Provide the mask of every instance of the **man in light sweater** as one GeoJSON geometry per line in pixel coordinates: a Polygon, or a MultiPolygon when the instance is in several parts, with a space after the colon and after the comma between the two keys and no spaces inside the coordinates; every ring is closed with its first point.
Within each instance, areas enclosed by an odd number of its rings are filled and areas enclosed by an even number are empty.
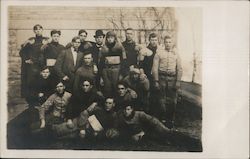
{"type": "Polygon", "coordinates": [[[175,109],[177,102],[177,91],[180,87],[180,82],[182,75],[182,70],[181,61],[179,56],[176,50],[173,46],[172,39],[169,35],[164,38],[165,48],[165,49],[160,50],[155,56],[153,62],[152,72],[153,76],[153,83],[154,87],[160,91],[159,103],[160,103],[161,112],[163,112],[159,118],[160,118],[162,122],[167,124],[166,125],[170,128],[174,127],[173,126],[174,120],[175,109]]]}

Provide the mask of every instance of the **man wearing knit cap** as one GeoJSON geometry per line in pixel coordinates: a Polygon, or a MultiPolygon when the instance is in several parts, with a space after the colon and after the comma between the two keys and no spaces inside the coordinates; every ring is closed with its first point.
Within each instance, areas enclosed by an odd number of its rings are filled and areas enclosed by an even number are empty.
{"type": "Polygon", "coordinates": [[[122,45],[118,42],[117,37],[114,31],[109,31],[106,35],[106,40],[105,44],[101,50],[101,56],[99,68],[100,72],[101,72],[104,84],[104,95],[107,96],[112,96],[116,89],[117,81],[118,83],[119,78],[123,73],[122,71],[125,65],[126,55],[125,50],[122,45]]]}

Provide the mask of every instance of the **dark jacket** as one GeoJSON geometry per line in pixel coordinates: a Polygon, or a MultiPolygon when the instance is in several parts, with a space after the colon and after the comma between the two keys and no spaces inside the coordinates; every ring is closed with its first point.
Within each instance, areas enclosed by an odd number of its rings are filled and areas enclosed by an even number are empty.
{"type": "Polygon", "coordinates": [[[153,47],[150,45],[149,44],[147,48],[151,50],[153,53],[151,56],[145,56],[144,60],[140,63],[140,65],[143,69],[146,75],[150,81],[150,83],[153,79],[151,71],[152,71],[153,61],[155,55],[157,51],[157,47],[153,47]]]}
{"type": "Polygon", "coordinates": [[[132,42],[124,41],[122,44],[126,52],[127,60],[127,65],[129,66],[133,65],[137,65],[138,60],[137,60],[139,49],[136,48],[136,44],[133,40],[132,42]]]}
{"type": "Polygon", "coordinates": [[[94,43],[92,48],[91,51],[93,59],[93,61],[97,66],[99,69],[99,65],[101,57],[101,50],[103,46],[98,46],[96,45],[98,44],[94,43]]]}
{"type": "Polygon", "coordinates": [[[34,38],[35,42],[34,44],[23,44],[19,53],[20,56],[22,61],[21,68],[21,96],[23,97],[27,97],[30,95],[30,91],[28,88],[30,85],[31,81],[32,81],[37,78],[38,78],[40,70],[42,66],[41,50],[42,42],[45,38],[42,36],[38,36],[29,38],[30,39],[34,38]],[[33,63],[34,64],[29,64],[25,63],[25,60],[28,60],[31,59],[33,63]]]}
{"type": "Polygon", "coordinates": [[[69,78],[69,80],[67,84],[69,90],[72,91],[73,87],[74,77],[75,79],[75,73],[78,68],[82,65],[83,61],[83,53],[79,52],[78,52],[77,56],[76,65],[74,66],[73,56],[72,53],[71,48],[64,50],[60,53],[55,64],[55,70],[59,78],[61,79],[65,76],[68,76],[69,78]]]}

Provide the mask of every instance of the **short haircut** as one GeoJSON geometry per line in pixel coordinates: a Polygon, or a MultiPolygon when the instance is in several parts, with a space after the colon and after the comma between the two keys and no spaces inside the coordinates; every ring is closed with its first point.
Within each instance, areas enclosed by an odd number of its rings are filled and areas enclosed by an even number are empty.
{"type": "Polygon", "coordinates": [[[83,57],[87,55],[91,55],[93,58],[92,53],[90,50],[88,50],[84,52],[83,57]]]}
{"type": "Polygon", "coordinates": [[[40,71],[41,72],[47,69],[50,71],[50,70],[49,66],[45,66],[41,68],[40,71]]]}
{"type": "Polygon", "coordinates": [[[56,88],[58,84],[61,83],[65,86],[65,81],[63,80],[58,80],[56,83],[56,88]]]}
{"type": "Polygon", "coordinates": [[[133,109],[134,109],[136,105],[136,102],[134,101],[125,101],[122,105],[124,109],[127,109],[125,108],[129,106],[133,109]]]}
{"type": "Polygon", "coordinates": [[[40,24],[36,24],[33,28],[33,30],[36,30],[40,28],[43,29],[43,28],[40,24]]]}
{"type": "Polygon", "coordinates": [[[72,42],[76,42],[77,39],[81,40],[80,39],[80,37],[78,36],[76,36],[72,38],[72,42]]]}
{"type": "Polygon", "coordinates": [[[53,29],[50,34],[52,37],[53,34],[57,34],[61,35],[61,31],[59,30],[57,30],[53,29]]]}
{"type": "Polygon", "coordinates": [[[164,42],[166,39],[172,39],[172,37],[168,35],[167,34],[164,38],[164,42]]]}
{"type": "Polygon", "coordinates": [[[50,38],[46,36],[47,37],[43,37],[43,40],[49,40],[50,38]]]}
{"type": "Polygon", "coordinates": [[[129,30],[134,31],[134,29],[132,28],[127,28],[125,31],[127,32],[129,30]]]}
{"type": "Polygon", "coordinates": [[[83,29],[81,29],[80,31],[79,29],[78,35],[83,34],[81,33],[86,33],[84,34],[88,35],[87,31],[83,29]]]}
{"type": "Polygon", "coordinates": [[[122,85],[126,88],[128,88],[128,84],[127,83],[123,81],[119,81],[117,84],[117,89],[119,85],[122,85]]]}
{"type": "Polygon", "coordinates": [[[151,33],[149,36],[149,40],[152,38],[157,38],[158,37],[156,33],[151,33]]]}
{"type": "Polygon", "coordinates": [[[108,99],[112,99],[115,104],[115,98],[112,96],[107,96],[106,98],[105,96],[105,101],[108,99]]]}

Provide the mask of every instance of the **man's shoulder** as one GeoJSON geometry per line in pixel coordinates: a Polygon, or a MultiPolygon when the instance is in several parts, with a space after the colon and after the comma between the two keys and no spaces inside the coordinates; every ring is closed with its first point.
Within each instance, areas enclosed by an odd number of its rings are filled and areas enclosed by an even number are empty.
{"type": "Polygon", "coordinates": [[[66,97],[71,97],[72,95],[72,94],[66,91],[64,93],[65,98],[66,97]]]}

